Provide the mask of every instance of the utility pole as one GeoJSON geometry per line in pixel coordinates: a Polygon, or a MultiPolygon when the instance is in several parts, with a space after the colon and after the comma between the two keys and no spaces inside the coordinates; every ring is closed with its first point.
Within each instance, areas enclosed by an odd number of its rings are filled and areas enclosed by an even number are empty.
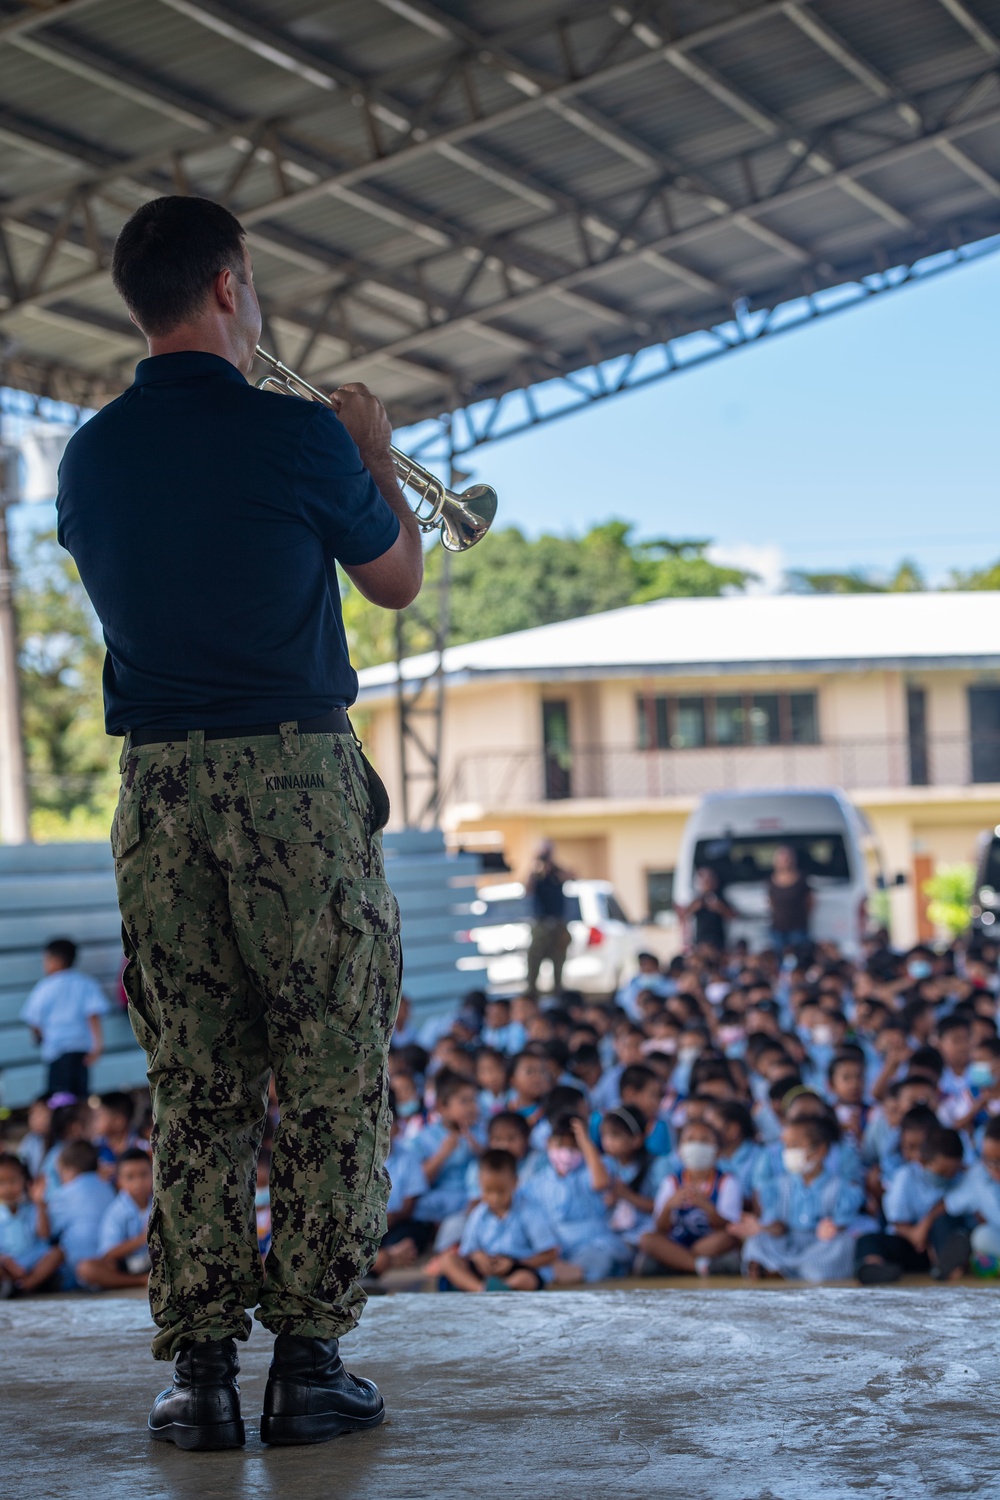
{"type": "Polygon", "coordinates": [[[30,840],[25,758],[23,743],[16,618],[14,609],[13,580],[8,531],[8,509],[17,499],[18,452],[14,449],[0,445],[0,842],[7,844],[23,844],[30,840]]]}

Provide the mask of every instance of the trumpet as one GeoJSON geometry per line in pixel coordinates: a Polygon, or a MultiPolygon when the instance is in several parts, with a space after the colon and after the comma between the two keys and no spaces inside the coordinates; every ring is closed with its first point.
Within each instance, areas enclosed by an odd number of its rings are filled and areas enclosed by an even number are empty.
{"type": "MultiPolygon", "coordinates": [[[[396,448],[391,446],[390,452],[400,485],[411,489],[418,497],[414,510],[420,529],[426,533],[440,527],[442,544],[450,552],[465,552],[485,536],[495,517],[498,502],[496,492],[488,485],[477,483],[460,493],[453,492],[442,480],[396,448]]],[[[316,401],[333,408],[332,399],[259,345],[255,354],[271,371],[256,382],[257,389],[270,389],[316,401]]]]}

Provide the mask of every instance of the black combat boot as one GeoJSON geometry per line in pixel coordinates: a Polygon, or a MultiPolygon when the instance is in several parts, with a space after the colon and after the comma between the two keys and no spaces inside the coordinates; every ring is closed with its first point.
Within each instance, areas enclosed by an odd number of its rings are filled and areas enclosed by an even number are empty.
{"type": "Polygon", "coordinates": [[[187,1345],[177,1354],[172,1386],[157,1396],[148,1419],[149,1430],[155,1439],[174,1442],[180,1448],[191,1450],[215,1450],[239,1447],[245,1443],[245,1427],[240,1415],[239,1390],[236,1378],[239,1368],[235,1340],[231,1337],[187,1345]]]}
{"type": "Polygon", "coordinates": [[[325,1441],[341,1433],[375,1427],[384,1420],[384,1403],[377,1388],[372,1381],[350,1375],[345,1369],[338,1353],[338,1341],[284,1334],[277,1335],[265,1393],[260,1432],[262,1441],[268,1444],[305,1444],[325,1441]]]}

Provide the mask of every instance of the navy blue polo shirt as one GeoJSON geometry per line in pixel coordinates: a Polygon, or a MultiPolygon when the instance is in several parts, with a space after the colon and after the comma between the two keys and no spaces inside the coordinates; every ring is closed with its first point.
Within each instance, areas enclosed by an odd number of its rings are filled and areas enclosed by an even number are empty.
{"type": "Polygon", "coordinates": [[[315,717],[354,700],[358,691],[343,627],[335,560],[349,566],[372,562],[393,546],[400,524],[362,463],[355,443],[330,408],[293,397],[256,390],[229,361],[209,353],[183,351],[142,360],[131,388],[92,417],[70,440],[61,463],[57,503],[59,540],[73,557],[104,630],[107,653],[104,674],[106,728],[111,735],[141,728],[229,728],[315,717]]]}

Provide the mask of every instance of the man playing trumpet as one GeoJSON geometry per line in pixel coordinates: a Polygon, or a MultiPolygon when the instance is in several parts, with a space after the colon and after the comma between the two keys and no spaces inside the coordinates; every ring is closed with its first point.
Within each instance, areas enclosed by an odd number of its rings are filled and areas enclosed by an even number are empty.
{"type": "Polygon", "coordinates": [[[384,1223],[388,1136],[386,1056],[399,997],[399,910],[384,877],[379,831],[389,812],[384,789],[355,742],[346,711],[358,692],[343,630],[335,561],[373,603],[398,610],[415,598],[423,576],[419,526],[395,479],[386,411],[363,384],[344,385],[328,407],[260,392],[246,381],[262,322],[241,224],[222,206],[196,197],[166,197],[144,204],[122,228],[113,256],[113,282],[150,346],[130,388],[82,427],[65,450],[58,493],[59,539],[73,556],[104,629],[106,729],[123,737],[122,784],[112,835],[126,955],[130,1019],[147,1056],[153,1103],[154,1203],[149,1228],[155,1357],[176,1362],[173,1385],[158,1398],[148,1420],[153,1435],[187,1448],[227,1448],[244,1442],[235,1341],[249,1337],[249,1308],[276,1337],[260,1432],[267,1443],[313,1442],[382,1421],[383,1402],[374,1384],[346,1374],[337,1339],[356,1324],[366,1300],[359,1283],[376,1253],[384,1223]],[[281,1108],[271,1172],[273,1240],[263,1275],[254,1230],[255,1169],[272,1071],[281,1108]]]}

